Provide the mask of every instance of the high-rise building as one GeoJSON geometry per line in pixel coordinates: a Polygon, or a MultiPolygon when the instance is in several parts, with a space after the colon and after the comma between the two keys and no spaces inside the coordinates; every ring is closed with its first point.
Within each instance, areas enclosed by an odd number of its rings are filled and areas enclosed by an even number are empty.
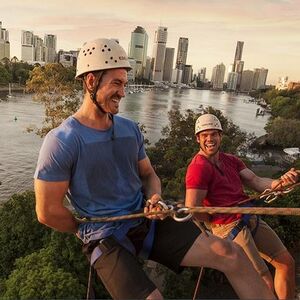
{"type": "Polygon", "coordinates": [[[172,76],[173,65],[174,59],[175,48],[166,48],[164,65],[163,72],[163,81],[171,82],[172,76]]]}
{"type": "Polygon", "coordinates": [[[136,61],[136,76],[137,78],[141,78],[143,77],[144,69],[146,65],[147,52],[148,42],[148,35],[143,27],[139,26],[137,26],[133,32],[131,34],[131,38],[129,46],[129,57],[135,59],[136,61]]]}
{"type": "Polygon", "coordinates": [[[173,69],[172,73],[172,77],[171,82],[174,83],[181,83],[182,81],[183,70],[178,69],[174,68],[176,69],[173,69]]]}
{"type": "Polygon", "coordinates": [[[145,70],[144,68],[143,78],[149,80],[151,79],[151,61],[152,61],[151,57],[148,57],[147,55],[146,61],[145,70]]]}
{"type": "Polygon", "coordinates": [[[241,88],[240,87],[241,82],[242,78],[243,69],[244,65],[244,61],[238,60],[235,63],[235,71],[238,75],[237,84],[237,89],[241,88]]]}
{"type": "Polygon", "coordinates": [[[202,82],[205,82],[206,80],[206,68],[204,67],[205,68],[201,68],[198,72],[198,80],[202,82]]]}
{"type": "Polygon", "coordinates": [[[45,47],[42,38],[36,35],[33,36],[33,41],[35,56],[34,60],[36,61],[43,62],[45,61],[45,47]]]}
{"type": "Polygon", "coordinates": [[[268,69],[262,68],[255,68],[254,71],[253,81],[252,85],[252,89],[256,90],[265,88],[266,84],[266,81],[268,73],[268,69]]]}
{"type": "Polygon", "coordinates": [[[248,92],[252,90],[253,81],[254,77],[254,72],[251,70],[244,70],[242,74],[242,77],[240,85],[240,91],[244,92],[248,92]]]}
{"type": "Polygon", "coordinates": [[[192,80],[192,76],[193,72],[192,65],[184,65],[184,67],[182,77],[182,83],[186,84],[190,84],[192,80]]]}
{"type": "Polygon", "coordinates": [[[217,65],[213,68],[212,79],[211,78],[212,88],[216,90],[222,90],[223,88],[224,79],[225,73],[225,65],[222,63],[217,65]]]}
{"type": "Polygon", "coordinates": [[[237,72],[230,72],[228,73],[227,82],[227,90],[231,91],[235,91],[237,86],[238,74],[237,72]]]}
{"type": "Polygon", "coordinates": [[[35,54],[34,39],[34,35],[32,31],[27,31],[23,30],[21,34],[21,59],[22,61],[31,63],[35,61],[35,54]]]}
{"type": "Polygon", "coordinates": [[[163,79],[163,71],[165,55],[166,45],[168,32],[167,34],[167,27],[163,27],[159,26],[157,30],[155,31],[155,35],[153,52],[152,65],[152,80],[155,81],[162,81],[163,79]]]}
{"type": "Polygon", "coordinates": [[[188,46],[189,41],[188,38],[180,37],[178,43],[177,55],[176,64],[176,68],[179,69],[183,70],[187,60],[188,46]]]}
{"type": "Polygon", "coordinates": [[[244,64],[244,61],[242,61],[242,57],[244,42],[242,41],[237,41],[236,49],[232,69],[230,72],[234,72],[238,73],[237,85],[237,89],[239,89],[241,81],[244,64]]]}
{"type": "Polygon", "coordinates": [[[129,58],[128,60],[130,65],[132,69],[127,72],[127,78],[129,82],[133,82],[135,81],[136,67],[136,60],[132,58],[129,58]]]}
{"type": "Polygon", "coordinates": [[[237,41],[237,43],[234,59],[233,67],[233,71],[236,71],[236,63],[237,61],[241,61],[242,59],[242,55],[244,42],[242,41],[237,41]]]}
{"type": "Polygon", "coordinates": [[[57,40],[56,35],[50,34],[45,34],[44,39],[44,44],[46,48],[45,58],[45,62],[50,63],[54,63],[56,60],[56,44],[57,40]]]}
{"type": "Polygon", "coordinates": [[[4,28],[2,28],[2,23],[0,20],[0,60],[6,57],[6,58],[10,59],[10,49],[9,34],[8,30],[7,30],[4,28]]]}

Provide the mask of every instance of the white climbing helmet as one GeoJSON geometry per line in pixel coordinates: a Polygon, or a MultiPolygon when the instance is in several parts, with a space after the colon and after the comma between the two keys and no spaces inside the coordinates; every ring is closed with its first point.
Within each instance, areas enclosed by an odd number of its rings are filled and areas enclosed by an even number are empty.
{"type": "Polygon", "coordinates": [[[125,51],[119,44],[116,40],[112,39],[106,39],[102,38],[87,42],[81,48],[77,59],[77,63],[76,74],[75,78],[78,78],[85,73],[94,71],[111,69],[120,68],[124,68],[130,71],[132,68],[129,63],[127,55],[125,51]]]}
{"type": "Polygon", "coordinates": [[[219,120],[215,115],[211,114],[203,114],[196,120],[195,127],[195,134],[197,134],[202,131],[206,130],[210,130],[215,129],[221,131],[223,131],[221,124],[219,120]]]}

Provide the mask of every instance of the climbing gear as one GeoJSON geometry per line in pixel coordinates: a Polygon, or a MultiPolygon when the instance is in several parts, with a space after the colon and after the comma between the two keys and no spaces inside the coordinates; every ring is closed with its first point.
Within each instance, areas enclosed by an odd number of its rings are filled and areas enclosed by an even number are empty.
{"type": "Polygon", "coordinates": [[[294,188],[300,186],[300,182],[295,183],[285,187],[282,186],[281,182],[280,182],[272,189],[267,189],[260,194],[251,196],[237,203],[231,203],[234,205],[240,205],[257,199],[264,200],[265,203],[269,203],[277,199],[279,197],[277,196],[282,196],[289,193],[294,190],[294,188]]]}
{"type": "Polygon", "coordinates": [[[85,43],[80,50],[77,60],[76,74],[75,78],[80,78],[85,73],[103,70],[119,68],[124,68],[130,71],[132,68],[129,63],[127,55],[125,51],[119,44],[115,39],[97,39],[85,43]]]}
{"type": "Polygon", "coordinates": [[[203,114],[205,115],[201,115],[196,121],[195,126],[195,135],[196,135],[202,131],[206,130],[210,130],[215,129],[221,131],[223,131],[221,124],[219,120],[215,115],[211,114],[203,114]]]}
{"type": "MultiPolygon", "coordinates": [[[[289,215],[300,216],[300,208],[270,207],[211,207],[185,207],[184,210],[181,207],[180,212],[182,214],[204,213],[213,214],[219,213],[226,214],[244,214],[267,215],[289,215]]],[[[85,217],[83,218],[75,217],[79,223],[98,222],[112,222],[116,221],[133,219],[142,218],[150,216],[161,215],[169,216],[173,218],[178,217],[176,209],[168,210],[158,211],[160,212],[155,211],[146,213],[139,213],[141,212],[131,214],[112,217],[85,217]]]]}
{"type": "MultiPolygon", "coordinates": [[[[248,214],[244,214],[242,217],[235,226],[230,232],[227,237],[230,240],[234,240],[241,230],[243,230],[243,228],[248,226],[249,228],[249,223],[252,216],[253,215],[248,214]]],[[[258,215],[256,215],[256,224],[254,228],[251,231],[252,236],[254,237],[256,232],[259,225],[259,221],[260,219],[258,215]]]]}

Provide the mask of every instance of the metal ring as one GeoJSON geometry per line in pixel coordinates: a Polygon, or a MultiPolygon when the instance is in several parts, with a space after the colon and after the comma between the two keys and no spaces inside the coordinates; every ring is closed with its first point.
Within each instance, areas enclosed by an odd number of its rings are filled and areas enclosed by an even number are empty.
{"type": "Polygon", "coordinates": [[[174,215],[173,214],[173,219],[178,222],[184,222],[190,220],[192,218],[192,214],[190,213],[183,217],[178,217],[177,215],[181,213],[189,210],[189,208],[185,207],[178,209],[174,215]]]}
{"type": "Polygon", "coordinates": [[[289,187],[291,188],[288,188],[282,191],[282,193],[286,194],[291,192],[292,190],[293,192],[294,187],[289,187]]]}
{"type": "Polygon", "coordinates": [[[169,208],[167,204],[160,200],[156,203],[158,204],[165,210],[169,210],[169,208]]]}
{"type": "Polygon", "coordinates": [[[264,201],[266,203],[270,203],[277,199],[278,197],[278,195],[274,194],[270,194],[272,195],[268,195],[264,201]],[[272,197],[273,195],[273,199],[272,197]]]}
{"type": "Polygon", "coordinates": [[[259,199],[265,198],[267,193],[271,192],[271,189],[268,189],[264,190],[261,194],[259,198],[261,198],[259,199]]]}

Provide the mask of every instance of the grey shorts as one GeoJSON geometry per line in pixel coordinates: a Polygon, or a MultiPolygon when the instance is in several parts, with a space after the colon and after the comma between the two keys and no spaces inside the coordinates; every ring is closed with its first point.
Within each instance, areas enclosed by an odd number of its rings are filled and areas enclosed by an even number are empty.
{"type": "MultiPolygon", "coordinates": [[[[283,252],[287,250],[277,235],[261,218],[257,226],[257,217],[253,215],[249,221],[249,226],[244,228],[239,232],[234,241],[242,247],[252,262],[256,270],[262,275],[268,272],[268,268],[264,261],[271,262],[277,256],[283,252]],[[254,230],[255,232],[254,236],[252,236],[251,231],[254,230]]],[[[237,221],[227,224],[211,224],[212,233],[222,238],[226,238],[231,231],[236,225],[237,221]]]]}
{"type": "MultiPolygon", "coordinates": [[[[152,293],[157,288],[145,273],[140,259],[134,255],[117,242],[114,238],[110,237],[103,242],[99,246],[102,252],[101,257],[95,262],[94,267],[98,275],[113,299],[144,299],[152,293]]],[[[164,265],[176,272],[180,272],[182,268],[180,264],[185,255],[201,232],[192,222],[187,222],[179,223],[170,218],[161,221],[157,221],[153,245],[148,259],[155,261],[164,265]]],[[[140,229],[136,228],[127,234],[137,250],[140,244],[144,229],[148,226],[150,220],[146,219],[140,229]]],[[[88,247],[91,245],[86,245],[83,247],[88,247]]]]}

